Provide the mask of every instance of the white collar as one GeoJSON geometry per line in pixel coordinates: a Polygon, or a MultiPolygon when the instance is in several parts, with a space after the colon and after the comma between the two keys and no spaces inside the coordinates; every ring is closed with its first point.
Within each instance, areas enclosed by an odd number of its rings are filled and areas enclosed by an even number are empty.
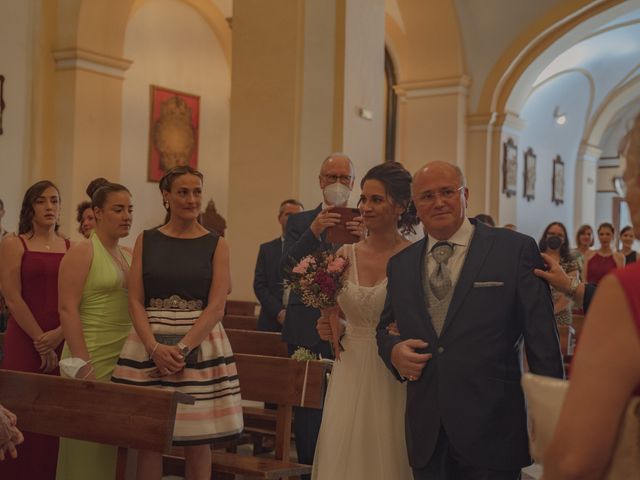
{"type": "MultiPolygon", "coordinates": [[[[450,237],[445,240],[455,245],[468,247],[469,244],[474,231],[474,227],[467,217],[465,217],[464,220],[458,230],[450,237]]],[[[430,249],[434,244],[441,240],[436,239],[429,234],[428,237],[428,243],[430,249]]]]}

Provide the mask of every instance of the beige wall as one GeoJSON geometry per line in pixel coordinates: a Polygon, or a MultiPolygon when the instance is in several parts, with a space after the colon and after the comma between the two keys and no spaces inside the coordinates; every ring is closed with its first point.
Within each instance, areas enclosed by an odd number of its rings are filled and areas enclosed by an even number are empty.
{"type": "Polygon", "coordinates": [[[202,16],[187,4],[173,0],[157,0],[144,4],[131,19],[127,27],[124,56],[133,62],[125,74],[122,97],[122,140],[120,146],[120,161],[115,163],[118,171],[115,176],[130,188],[134,198],[134,222],[129,242],[133,242],[138,233],[161,223],[164,214],[157,182],[147,182],[148,149],[149,145],[150,84],[152,84],[200,96],[200,123],[198,165],[204,176],[203,209],[210,197],[214,199],[218,212],[226,217],[228,210],[228,187],[229,157],[228,153],[230,76],[229,66],[216,36],[202,16]]]}

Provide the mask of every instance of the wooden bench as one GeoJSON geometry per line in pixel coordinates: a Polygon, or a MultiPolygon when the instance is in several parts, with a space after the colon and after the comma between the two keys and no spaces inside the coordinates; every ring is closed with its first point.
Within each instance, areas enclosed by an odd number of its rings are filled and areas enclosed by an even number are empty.
{"type": "Polygon", "coordinates": [[[244,330],[238,329],[224,328],[234,353],[248,354],[281,357],[289,357],[287,345],[282,339],[281,334],[276,332],[266,332],[254,330],[244,330]]]}
{"type": "MultiPolygon", "coordinates": [[[[274,459],[256,457],[227,452],[213,451],[212,465],[214,472],[220,472],[267,479],[273,479],[311,473],[311,466],[290,462],[291,422],[294,406],[303,406],[313,408],[323,408],[326,374],[329,367],[327,363],[318,361],[300,362],[287,358],[283,358],[243,354],[235,354],[243,399],[278,404],[273,414],[276,420],[276,427],[274,459]]],[[[175,456],[165,456],[164,469],[165,473],[181,474],[183,467],[183,459],[175,456]]]]}
{"type": "Polygon", "coordinates": [[[251,316],[255,316],[255,311],[258,303],[250,301],[231,300],[227,300],[225,310],[225,314],[236,315],[251,316]]]}
{"type": "Polygon", "coordinates": [[[70,379],[47,375],[0,370],[0,403],[17,415],[19,428],[23,431],[113,445],[118,447],[116,479],[125,480],[127,448],[142,449],[166,453],[170,452],[176,411],[178,402],[193,404],[195,399],[181,393],[158,389],[115,384],[104,382],[70,379]]]}
{"type": "Polygon", "coordinates": [[[225,329],[230,328],[230,329],[251,330],[256,330],[257,326],[258,320],[256,316],[248,315],[240,315],[226,314],[223,318],[223,325],[225,329]]]}

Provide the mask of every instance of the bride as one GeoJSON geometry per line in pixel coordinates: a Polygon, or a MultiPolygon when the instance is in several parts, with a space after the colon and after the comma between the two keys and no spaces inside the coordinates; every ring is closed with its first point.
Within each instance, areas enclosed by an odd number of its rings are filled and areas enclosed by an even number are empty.
{"type": "MultiPolygon", "coordinates": [[[[346,319],[346,328],[342,343],[344,347],[340,361],[335,362],[329,383],[312,473],[312,480],[370,480],[381,479],[407,480],[412,478],[405,445],[404,420],[406,385],[397,382],[377,354],[376,329],[386,296],[386,266],[389,258],[411,244],[399,233],[398,228],[404,233],[412,232],[416,217],[409,209],[411,194],[411,175],[397,162],[388,162],[370,169],[361,182],[362,193],[358,205],[369,235],[356,244],[343,246],[337,253],[349,258],[350,263],[346,287],[338,298],[339,307],[346,319]]],[[[331,330],[328,323],[328,311],[324,311],[317,328],[322,339],[331,339],[331,330]]]]}

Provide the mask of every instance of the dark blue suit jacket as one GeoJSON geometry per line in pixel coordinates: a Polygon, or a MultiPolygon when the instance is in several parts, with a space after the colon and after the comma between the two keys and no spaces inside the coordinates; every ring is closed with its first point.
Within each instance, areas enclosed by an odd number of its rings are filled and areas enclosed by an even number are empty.
{"type": "MultiPolygon", "coordinates": [[[[320,204],[316,209],[305,211],[289,216],[285,236],[282,266],[285,271],[291,268],[306,255],[319,251],[332,249],[336,246],[315,237],[309,227],[322,208],[320,204]]],[[[311,347],[318,345],[321,341],[316,330],[317,321],[320,315],[320,310],[305,306],[298,295],[290,294],[282,334],[283,340],[292,345],[311,347]]]]}
{"type": "Polygon", "coordinates": [[[281,264],[281,260],[283,245],[282,239],[279,237],[271,241],[261,244],[260,246],[256,264],[253,284],[254,292],[261,305],[260,314],[258,320],[258,330],[265,331],[280,332],[281,326],[277,320],[277,315],[283,308],[282,300],[283,294],[283,284],[281,264]]]}
{"type": "Polygon", "coordinates": [[[440,337],[436,334],[427,310],[423,290],[423,263],[427,239],[416,242],[389,260],[387,296],[377,333],[379,353],[390,370],[400,379],[391,362],[391,350],[398,341],[411,338],[421,339],[429,344],[425,351],[433,355],[417,381],[407,383],[406,439],[411,466],[422,469],[432,456],[441,424],[456,451],[473,466],[504,470],[517,469],[531,463],[528,446],[525,404],[520,382],[521,373],[519,350],[523,340],[531,372],[560,378],[564,374],[550,291],[547,283],[533,274],[533,268],[544,268],[535,240],[530,237],[505,229],[488,227],[471,219],[476,227],[451,302],[440,337]],[[402,337],[389,336],[384,327],[395,321],[402,337]]]}

